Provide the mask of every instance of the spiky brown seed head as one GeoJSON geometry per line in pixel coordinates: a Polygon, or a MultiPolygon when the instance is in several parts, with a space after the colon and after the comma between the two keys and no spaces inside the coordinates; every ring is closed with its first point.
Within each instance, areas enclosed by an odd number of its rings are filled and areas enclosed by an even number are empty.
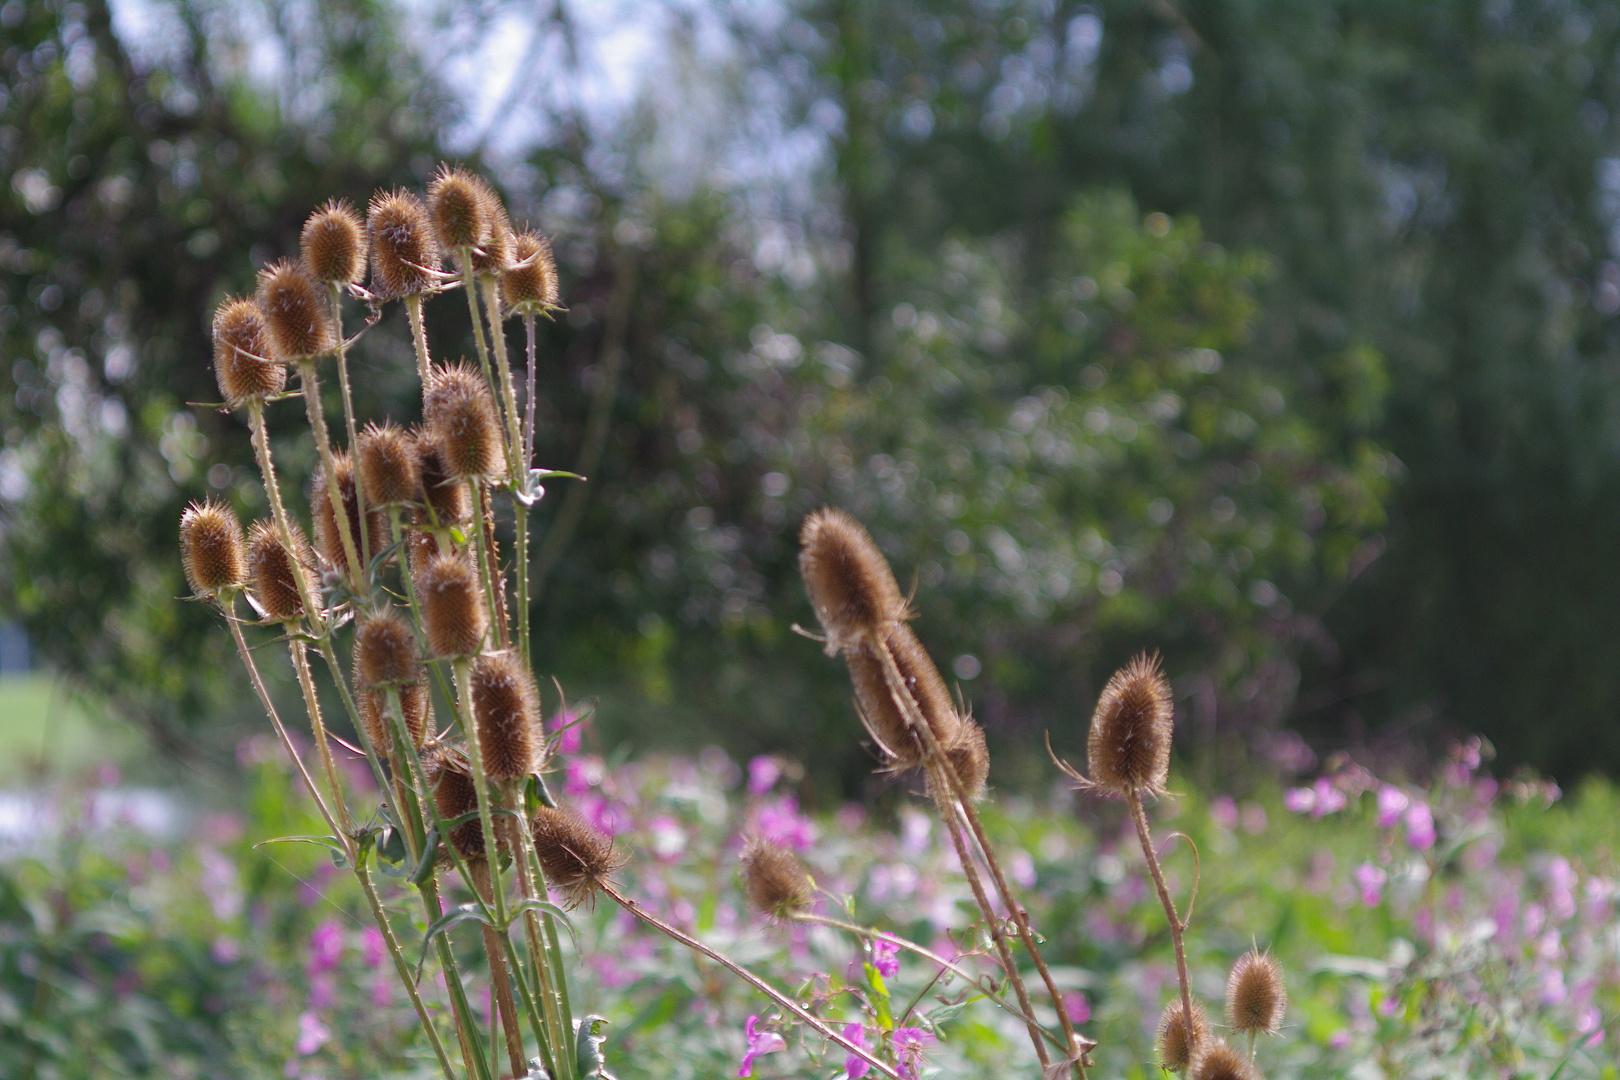
{"type": "Polygon", "coordinates": [[[415,194],[402,190],[376,194],[368,207],[367,226],[370,243],[372,280],[371,291],[385,301],[420,294],[435,285],[433,274],[441,268],[442,260],[436,235],[425,204],[415,194]]]}
{"type": "Polygon", "coordinates": [[[542,806],[536,811],[531,824],[537,854],[548,883],[563,895],[567,908],[574,908],[592,898],[596,888],[605,883],[626,861],[614,846],[610,837],[585,820],[571,808],[542,806]]]}
{"type": "Polygon", "coordinates": [[[279,533],[270,521],[253,522],[248,531],[247,554],[251,594],[268,620],[283,622],[295,621],[303,617],[304,611],[300,582],[314,596],[314,583],[309,567],[314,561],[307,542],[295,524],[289,524],[295,551],[290,554],[283,544],[279,533]]]}
{"type": "Polygon", "coordinates": [[[433,556],[415,581],[429,653],[435,657],[454,658],[475,655],[481,646],[486,627],[485,607],[476,572],[465,556],[447,553],[433,556]]]}
{"type": "Polygon", "coordinates": [[[1227,1026],[1236,1033],[1255,1033],[1275,1036],[1280,1032],[1286,1010],[1287,995],[1283,971],[1271,953],[1252,950],[1237,959],[1229,975],[1225,1007],[1227,1026]]]}
{"type": "Polygon", "coordinates": [[[810,905],[814,894],[814,885],[799,859],[786,849],[754,834],[746,840],[740,858],[747,901],[754,910],[762,914],[786,920],[810,905]]]}
{"type": "Polygon", "coordinates": [[[365,231],[358,214],[347,200],[335,199],[329,201],[307,219],[301,234],[300,247],[305,265],[316,279],[324,283],[351,284],[359,282],[363,278],[366,264],[365,231]]]}
{"type": "Polygon", "coordinates": [[[1192,1080],[1260,1080],[1260,1074],[1251,1061],[1243,1054],[1232,1047],[1224,1039],[1206,1039],[1195,1051],[1189,1075],[1192,1080]]]}
{"type": "Polygon", "coordinates": [[[469,520],[473,511],[470,494],[466,486],[448,472],[438,443],[431,429],[419,428],[412,433],[417,458],[421,501],[431,513],[428,520],[443,528],[469,520]]]}
{"type": "Polygon", "coordinates": [[[265,319],[270,358],[283,363],[332,352],[338,344],[337,330],[333,321],[330,302],[322,286],[298,260],[284,259],[259,271],[256,299],[265,319]]]}
{"type": "Polygon", "coordinates": [[[539,314],[556,309],[559,305],[559,286],[555,259],[549,241],[538,232],[524,231],[514,236],[511,265],[501,274],[502,297],[515,314],[539,314]]]}
{"type": "Polygon", "coordinates": [[[1189,1038],[1185,1012],[1180,997],[1175,997],[1166,1005],[1161,1015],[1155,1044],[1160,1066],[1165,1069],[1179,1071],[1189,1068],[1197,1050],[1209,1038],[1209,1026],[1206,1013],[1197,1001],[1192,1002],[1192,1030],[1189,1038]]]}
{"type": "Polygon", "coordinates": [[[479,177],[464,169],[443,164],[428,187],[428,209],[438,243],[443,250],[454,253],[460,248],[481,246],[489,238],[490,224],[484,185],[479,177]]]}
{"type": "MultiPolygon", "coordinates": [[[[434,755],[432,763],[424,761],[424,768],[431,774],[437,773],[433,791],[435,803],[440,817],[448,821],[478,810],[476,782],[463,765],[448,754],[434,755]]],[[[449,840],[463,858],[472,859],[483,857],[486,851],[480,820],[475,817],[449,829],[449,840]]],[[[502,842],[497,833],[497,845],[502,842]]]]}
{"type": "MultiPolygon", "coordinates": [[[[953,741],[943,745],[945,756],[952,766],[969,800],[976,802],[983,797],[987,783],[990,761],[984,732],[978,723],[963,717],[955,729],[953,741]]],[[[941,790],[941,782],[931,771],[928,778],[928,792],[933,801],[944,811],[949,809],[953,793],[946,782],[941,790]]]]}
{"type": "Polygon", "coordinates": [[[214,371],[225,404],[234,409],[252,401],[263,401],[282,392],[286,381],[286,368],[270,359],[265,320],[256,302],[249,298],[227,298],[216,310],[212,326],[214,371]]]}
{"type": "Polygon", "coordinates": [[[364,494],[368,505],[382,507],[410,504],[418,500],[420,492],[420,466],[414,441],[405,430],[392,423],[379,424],[371,423],[360,432],[358,440],[358,458],[364,494]]]}
{"type": "Polygon", "coordinates": [[[195,595],[212,597],[244,585],[247,579],[247,563],[241,527],[233,512],[223,503],[209,500],[201,503],[192,503],[183,512],[180,523],[180,534],[183,566],[188,583],[195,595]]]}
{"type": "MultiPolygon", "coordinates": [[[[388,717],[389,702],[386,690],[366,690],[359,693],[357,702],[363,727],[371,746],[379,753],[394,756],[393,724],[388,717]]],[[[403,717],[408,735],[419,750],[423,746],[428,720],[429,696],[426,686],[421,683],[411,683],[398,688],[403,717]]]]}
{"type": "Polygon", "coordinates": [[[361,688],[372,689],[406,685],[418,681],[421,676],[416,637],[408,622],[396,612],[386,611],[362,617],[359,621],[355,634],[354,655],[356,682],[361,688]]]}
{"type": "Polygon", "coordinates": [[[504,203],[485,178],[476,175],[472,178],[479,187],[484,215],[489,224],[486,238],[472,253],[472,267],[476,274],[500,274],[513,260],[514,235],[504,203]]]}
{"type": "Polygon", "coordinates": [[[469,365],[459,364],[433,369],[424,393],[424,418],[431,432],[447,474],[454,479],[495,477],[505,471],[505,459],[500,425],[490,388],[478,371],[469,365]]]}
{"type": "MultiPolygon", "coordinates": [[[[382,511],[368,502],[366,507],[367,531],[363,537],[360,526],[360,505],[352,461],[347,453],[342,451],[332,454],[332,467],[357,557],[362,558],[367,550],[373,557],[388,547],[389,525],[382,511]]],[[[344,544],[323,468],[318,468],[310,483],[310,498],[316,548],[332,567],[342,568],[347,565],[344,544]]]]}
{"type": "Polygon", "coordinates": [[[884,626],[905,620],[910,614],[889,565],[864,527],[845,511],[826,507],[808,516],[801,530],[800,570],[811,602],[826,635],[828,656],[851,646],[864,635],[880,632],[884,626]]]}
{"type": "Polygon", "coordinates": [[[1115,674],[1103,689],[1092,720],[1088,742],[1089,779],[1095,787],[1108,794],[1123,795],[1132,790],[1157,796],[1165,793],[1172,737],[1173,702],[1170,688],[1160,669],[1158,656],[1142,653],[1115,674]]]}
{"type": "Polygon", "coordinates": [[[541,728],[538,690],[530,672],[508,651],[479,657],[471,672],[472,708],[477,729],[485,775],[498,783],[520,780],[539,770],[544,764],[545,738],[541,728]]]}
{"type": "Polygon", "coordinates": [[[880,642],[890,653],[906,690],[943,749],[957,744],[962,722],[936,666],[908,624],[891,621],[875,640],[859,641],[846,650],[845,657],[863,721],[888,758],[888,767],[896,771],[922,766],[928,744],[913,727],[892,694],[877,647],[880,642]]]}
{"type": "MultiPolygon", "coordinates": [[[[440,551],[437,539],[429,529],[413,526],[405,529],[404,542],[408,557],[408,567],[414,581],[418,578],[426,566],[440,551]]],[[[413,516],[419,524],[423,521],[423,511],[418,510],[413,516]]]]}

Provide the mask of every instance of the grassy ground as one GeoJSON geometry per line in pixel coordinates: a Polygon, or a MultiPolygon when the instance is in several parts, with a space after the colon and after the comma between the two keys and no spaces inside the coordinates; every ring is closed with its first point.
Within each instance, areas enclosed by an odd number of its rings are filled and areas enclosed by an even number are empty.
{"type": "Polygon", "coordinates": [[[139,752],[139,743],[128,730],[100,718],[47,674],[0,675],[0,787],[25,785],[107,763],[120,764],[139,752]]]}

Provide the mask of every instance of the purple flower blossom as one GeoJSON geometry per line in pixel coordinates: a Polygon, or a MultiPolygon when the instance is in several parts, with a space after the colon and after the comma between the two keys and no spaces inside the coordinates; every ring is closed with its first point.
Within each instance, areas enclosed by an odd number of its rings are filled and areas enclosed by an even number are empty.
{"type": "Polygon", "coordinates": [[[1385,785],[1377,792],[1377,827],[1385,829],[1392,828],[1397,824],[1408,807],[1410,801],[1405,793],[1392,785],[1385,785]]]}
{"type": "Polygon", "coordinates": [[[1426,851],[1433,847],[1436,840],[1436,831],[1432,813],[1427,803],[1422,800],[1414,800],[1404,813],[1403,820],[1406,829],[1408,845],[1415,850],[1426,851]]]}
{"type": "Polygon", "coordinates": [[[1349,1030],[1345,1028],[1340,1028],[1331,1035],[1328,1041],[1328,1045],[1330,1049],[1339,1050],[1348,1046],[1351,1040],[1351,1034],[1349,1030]]]}
{"type": "Polygon", "coordinates": [[[797,799],[790,794],[778,799],[762,803],[756,810],[754,825],[756,830],[764,839],[792,850],[806,850],[814,844],[816,837],[815,827],[808,818],[799,813],[797,799]]]}
{"type": "Polygon", "coordinates": [[[1382,901],[1382,891],[1387,881],[1387,873],[1381,868],[1369,862],[1363,862],[1352,873],[1363,904],[1369,907],[1378,906],[1382,901]]]}
{"type": "Polygon", "coordinates": [[[1087,1023],[1091,1017],[1091,1008],[1088,997],[1082,992],[1078,991],[1067,991],[1062,996],[1064,1009],[1071,1023],[1078,1025],[1087,1023]]]}
{"type": "Polygon", "coordinates": [[[375,969],[381,966],[386,956],[385,940],[380,930],[373,926],[366,926],[362,934],[362,953],[365,964],[369,968],[375,969]]]}
{"type": "MultiPolygon", "coordinates": [[[[864,1058],[852,1053],[846,1056],[845,1068],[848,1080],[861,1080],[870,1072],[870,1065],[864,1058]]],[[[866,1045],[865,1025],[857,1021],[842,1026],[841,1034],[853,1044],[863,1049],[866,1045]]]]}
{"type": "Polygon", "coordinates": [[[897,1059],[898,1072],[903,1080],[920,1080],[924,1049],[934,1041],[934,1035],[920,1028],[912,1027],[904,1027],[894,1030],[892,1037],[892,1043],[897,1059]]]}
{"type": "Polygon", "coordinates": [[[309,949],[306,961],[306,974],[311,977],[332,970],[338,966],[344,950],[343,928],[334,918],[320,923],[311,934],[309,949]]]}
{"type": "Polygon", "coordinates": [[[1304,787],[1287,789],[1282,800],[1287,811],[1298,814],[1311,812],[1316,806],[1316,793],[1312,788],[1304,787]]]}
{"type": "Polygon", "coordinates": [[[750,760],[747,767],[748,776],[747,789],[750,795],[758,797],[763,796],[769,792],[781,776],[781,766],[775,758],[767,755],[759,755],[750,760]]]}
{"type": "Polygon", "coordinates": [[[302,1056],[307,1056],[315,1053],[331,1039],[331,1031],[313,1011],[304,1011],[298,1018],[299,1032],[295,1045],[295,1052],[302,1056]]]}
{"type": "Polygon", "coordinates": [[[1222,795],[1212,800],[1210,807],[1210,817],[1215,825],[1225,831],[1230,832],[1235,830],[1239,823],[1239,815],[1235,801],[1229,796],[1222,795]]]}
{"type": "Polygon", "coordinates": [[[761,1055],[780,1051],[786,1048],[785,1039],[779,1034],[774,1032],[756,1031],[757,1015],[750,1015],[746,1021],[745,1030],[747,1041],[747,1048],[737,1074],[739,1078],[751,1077],[754,1059],[761,1055]]]}
{"type": "Polygon", "coordinates": [[[573,755],[580,751],[582,743],[582,725],[577,714],[571,710],[565,710],[552,718],[549,725],[550,729],[557,737],[556,752],[563,755],[573,755]]]}
{"type": "Polygon", "coordinates": [[[1348,801],[1345,793],[1335,786],[1328,777],[1319,777],[1313,785],[1314,801],[1312,816],[1317,819],[1344,809],[1348,801]]]}
{"type": "Polygon", "coordinates": [[[879,973],[885,979],[892,979],[897,975],[899,968],[898,954],[899,950],[898,946],[890,942],[882,940],[874,940],[871,947],[872,963],[879,973]]]}

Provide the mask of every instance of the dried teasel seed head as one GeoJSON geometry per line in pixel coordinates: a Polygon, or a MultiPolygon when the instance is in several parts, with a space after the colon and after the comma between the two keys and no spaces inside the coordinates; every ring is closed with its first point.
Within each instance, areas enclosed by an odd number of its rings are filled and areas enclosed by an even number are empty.
{"type": "Polygon", "coordinates": [[[1280,1032],[1286,1009],[1287,996],[1284,977],[1280,965],[1270,953],[1252,950],[1239,958],[1231,970],[1228,981],[1225,1007],[1227,1026],[1236,1033],[1256,1033],[1275,1036],[1280,1032]]]}
{"type": "Polygon", "coordinates": [[[336,349],[339,340],[329,300],[320,284],[301,263],[295,260],[283,260],[260,270],[256,298],[265,320],[271,358],[282,363],[325,354],[336,349]]]}
{"type": "Polygon", "coordinates": [[[1165,1007],[1159,1020],[1156,1049],[1160,1066],[1165,1069],[1179,1071],[1189,1068],[1199,1046],[1206,1042],[1209,1036],[1209,1024],[1202,1006],[1194,1000],[1192,1004],[1192,1029],[1190,1038],[1187,1028],[1186,1013],[1178,996],[1172,999],[1165,1007]]]}
{"type": "Polygon", "coordinates": [[[424,392],[424,418],[431,432],[447,474],[454,479],[495,477],[505,471],[505,459],[501,430],[491,389],[477,370],[464,364],[433,369],[424,392]]]}
{"type": "Polygon", "coordinates": [[[468,488],[448,472],[438,443],[430,429],[422,428],[412,432],[417,459],[421,501],[430,512],[429,520],[442,528],[469,520],[472,513],[472,503],[468,488]]]}
{"type": "Polygon", "coordinates": [[[416,637],[409,624],[397,612],[387,611],[361,618],[355,631],[354,658],[356,684],[363,689],[383,688],[390,685],[401,686],[417,682],[421,676],[416,637]]]}
{"type": "Polygon", "coordinates": [[[502,296],[512,312],[520,314],[539,314],[556,309],[559,305],[559,289],[556,263],[549,241],[538,232],[526,231],[515,234],[511,264],[501,275],[502,296]]]}
{"type": "Polygon", "coordinates": [[[212,326],[214,371],[220,391],[226,404],[235,409],[251,401],[263,401],[282,392],[286,381],[286,368],[270,359],[265,320],[256,302],[247,298],[227,298],[216,310],[212,326]]]}
{"type": "Polygon", "coordinates": [[[347,200],[335,199],[329,201],[307,219],[301,234],[300,245],[304,264],[318,281],[347,285],[359,282],[364,275],[366,259],[365,230],[356,211],[347,200]]]}
{"type": "Polygon", "coordinates": [[[781,919],[791,918],[793,914],[808,907],[813,899],[814,885],[798,858],[782,847],[756,835],[748,837],[741,854],[741,865],[748,904],[759,913],[781,919]]]}
{"type": "MultiPolygon", "coordinates": [[[[990,761],[984,732],[978,724],[970,719],[961,718],[952,741],[942,746],[946,757],[953,767],[965,793],[970,801],[977,801],[983,797],[987,783],[990,761]]],[[[942,782],[930,772],[928,779],[928,792],[933,801],[944,810],[948,808],[953,795],[947,783],[943,790],[935,790],[942,782]]]]}
{"type": "Polygon", "coordinates": [[[200,596],[217,596],[220,592],[244,586],[247,579],[247,563],[241,527],[233,512],[224,503],[209,501],[189,504],[179,522],[183,566],[187,580],[194,594],[200,596]]]}
{"type": "Polygon", "coordinates": [[[475,655],[481,646],[486,627],[485,607],[475,570],[464,556],[456,554],[439,554],[429,561],[415,581],[421,611],[424,632],[431,656],[453,658],[475,655]]]}
{"type": "MultiPolygon", "coordinates": [[[[430,561],[440,553],[438,541],[434,534],[427,529],[412,526],[405,529],[404,542],[408,558],[408,567],[413,580],[417,579],[430,561]]],[[[420,521],[422,512],[418,511],[417,516],[420,521]]]]}
{"type": "Polygon", "coordinates": [[[251,594],[268,620],[283,622],[295,621],[303,617],[304,611],[300,582],[311,595],[315,594],[314,583],[308,567],[314,561],[307,542],[295,525],[289,525],[295,550],[289,554],[274,526],[270,521],[255,521],[248,530],[247,552],[251,594]]]}
{"type": "Polygon", "coordinates": [[[402,189],[374,196],[368,208],[367,223],[371,251],[372,292],[385,301],[422,293],[435,285],[434,274],[441,267],[441,256],[437,238],[425,204],[415,195],[402,189]]]}
{"type": "MultiPolygon", "coordinates": [[[[380,753],[394,756],[393,725],[388,716],[389,701],[386,690],[364,690],[357,695],[357,704],[367,740],[380,753]]],[[[426,686],[419,682],[398,687],[402,713],[408,735],[419,750],[423,747],[428,724],[429,696],[426,686]]]]}
{"type": "Polygon", "coordinates": [[[471,699],[485,775],[497,783],[523,779],[542,768],[545,742],[541,727],[538,691],[531,674],[508,651],[479,657],[471,671],[471,699]]]}
{"type": "Polygon", "coordinates": [[[811,602],[826,635],[828,656],[851,646],[865,634],[878,633],[886,625],[906,620],[910,614],[889,566],[864,527],[845,511],[826,507],[808,516],[801,530],[800,570],[811,602]]]}
{"type": "MultiPolygon", "coordinates": [[[[382,511],[367,502],[367,532],[361,535],[359,502],[353,466],[348,454],[340,451],[332,454],[332,466],[357,557],[364,558],[366,550],[374,557],[388,547],[389,525],[382,511]]],[[[316,548],[332,567],[342,568],[347,565],[343,540],[323,469],[317,469],[310,483],[310,496],[316,548]]]]}
{"type": "Polygon", "coordinates": [[[943,749],[957,744],[962,724],[944,682],[928,653],[907,623],[890,622],[877,639],[858,642],[846,650],[845,657],[864,724],[886,754],[889,768],[896,771],[922,766],[926,753],[926,742],[911,724],[891,693],[880,655],[876,651],[879,643],[889,651],[909,695],[943,749]]]}
{"type": "Polygon", "coordinates": [[[464,247],[479,247],[488,240],[491,224],[488,215],[487,187],[478,176],[464,169],[443,164],[428,187],[428,209],[437,240],[442,249],[452,253],[464,247]]]}
{"type": "Polygon", "coordinates": [[[1206,1040],[1196,1048],[1189,1075],[1192,1080],[1260,1080],[1259,1072],[1248,1058],[1221,1039],[1206,1040]]]}
{"type": "Polygon", "coordinates": [[[548,882],[564,896],[566,907],[573,908],[592,898],[596,888],[604,883],[627,861],[615,848],[610,838],[570,808],[540,806],[531,822],[537,855],[548,882]]]}
{"type": "Polygon", "coordinates": [[[1088,742],[1088,760],[1091,784],[1105,793],[1123,795],[1132,790],[1157,796],[1164,794],[1167,781],[1173,722],[1173,703],[1170,687],[1161,672],[1157,655],[1143,653],[1114,674],[1103,689],[1092,720],[1088,742]]]}
{"type": "Polygon", "coordinates": [[[484,240],[472,253],[472,268],[476,274],[500,274],[512,261],[514,235],[504,203],[485,178],[474,175],[473,180],[480,187],[485,219],[489,222],[488,233],[484,240]]]}
{"type": "MultiPolygon", "coordinates": [[[[449,754],[433,755],[433,762],[424,761],[424,768],[431,775],[436,773],[433,792],[436,807],[441,818],[448,821],[478,810],[476,781],[459,761],[449,754]]],[[[484,857],[486,850],[480,819],[474,818],[450,828],[449,840],[464,859],[474,859],[484,857]]],[[[502,840],[497,835],[497,845],[502,840]]]]}
{"type": "Polygon", "coordinates": [[[358,458],[363,490],[368,506],[384,507],[415,503],[420,495],[420,465],[414,441],[405,430],[391,423],[379,425],[373,422],[360,432],[358,440],[358,458]]]}

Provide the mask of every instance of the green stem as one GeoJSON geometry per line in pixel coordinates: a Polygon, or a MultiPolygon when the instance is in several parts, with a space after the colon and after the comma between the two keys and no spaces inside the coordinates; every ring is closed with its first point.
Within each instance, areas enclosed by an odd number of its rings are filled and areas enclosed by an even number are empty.
{"type": "MultiPolygon", "coordinates": [[[[261,472],[261,479],[271,508],[272,520],[289,561],[296,564],[302,554],[301,547],[295,546],[290,523],[281,496],[274,466],[262,401],[251,401],[248,406],[252,442],[261,472]]],[[[322,633],[324,628],[321,610],[307,574],[294,569],[293,574],[296,588],[312,633],[322,633]]]]}
{"type": "Polygon", "coordinates": [[[1152,843],[1150,827],[1137,789],[1133,786],[1126,789],[1125,795],[1144,855],[1169,923],[1176,962],[1180,994],[1184,1012],[1185,1030],[1190,1041],[1194,1032],[1188,970],[1185,956],[1183,936],[1186,924],[1177,914],[1152,843]]]}
{"type": "Polygon", "coordinates": [[[360,593],[365,570],[350,529],[346,506],[337,480],[316,370],[315,358],[307,357],[298,359],[298,364],[308,420],[315,437],[318,454],[321,462],[333,515],[348,564],[346,576],[355,592],[360,593]]]}
{"type": "Polygon", "coordinates": [[[526,467],[523,455],[524,444],[521,433],[514,385],[501,315],[498,278],[486,273],[479,280],[484,300],[494,358],[494,366],[499,377],[499,388],[506,420],[508,449],[507,457],[509,482],[513,490],[522,490],[522,472],[526,467]]]}
{"type": "Polygon", "coordinates": [[[354,468],[354,480],[357,515],[360,524],[359,548],[362,559],[361,574],[369,573],[371,556],[369,530],[366,526],[367,520],[364,487],[360,477],[358,457],[359,449],[357,429],[347,369],[347,344],[343,335],[340,286],[336,283],[329,283],[329,287],[338,342],[336,356],[341,398],[349,450],[354,468]]]}
{"type": "Polygon", "coordinates": [[[420,381],[426,387],[431,363],[428,351],[422,307],[422,298],[420,294],[412,294],[405,298],[420,381]]]}
{"type": "Polygon", "coordinates": [[[405,959],[379,898],[366,859],[354,862],[354,870],[368,901],[374,919],[383,937],[399,978],[405,988],[438,1059],[447,1080],[455,1080],[454,1070],[440,1036],[422,999],[408,963],[405,959]]]}

